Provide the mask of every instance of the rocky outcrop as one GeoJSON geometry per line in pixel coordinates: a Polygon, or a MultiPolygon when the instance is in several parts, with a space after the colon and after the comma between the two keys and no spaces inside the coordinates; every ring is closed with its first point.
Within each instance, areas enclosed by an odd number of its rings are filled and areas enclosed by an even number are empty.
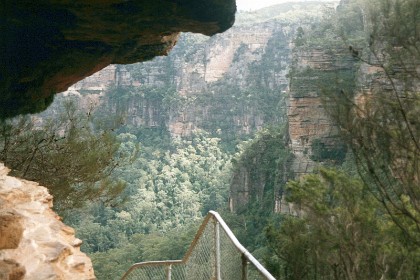
{"type": "Polygon", "coordinates": [[[148,60],[156,56],[167,54],[177,41],[179,32],[195,32],[210,35],[224,31],[233,25],[236,8],[234,0],[220,1],[189,0],[175,1],[155,0],[157,1],[139,0],[126,1],[118,0],[96,1],[87,0],[73,1],[45,0],[41,1],[17,1],[7,0],[2,3],[1,16],[2,33],[0,44],[2,58],[0,62],[0,117],[5,117],[42,110],[51,102],[55,93],[64,91],[71,85],[113,63],[124,64],[148,60]]]}
{"type": "Polygon", "coordinates": [[[31,279],[35,280],[42,279],[95,279],[91,261],[84,253],[80,252],[82,241],[76,238],[74,230],[61,222],[59,217],[51,210],[52,204],[52,197],[45,188],[34,182],[18,179],[7,175],[9,170],[0,163],[0,279],[31,279]]]}

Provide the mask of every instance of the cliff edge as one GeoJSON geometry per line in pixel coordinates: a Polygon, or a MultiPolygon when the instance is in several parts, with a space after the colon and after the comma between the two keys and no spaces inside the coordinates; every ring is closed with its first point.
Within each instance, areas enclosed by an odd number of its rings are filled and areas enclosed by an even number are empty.
{"type": "Polygon", "coordinates": [[[31,280],[48,279],[95,279],[91,260],[79,250],[82,241],[76,238],[74,230],[61,222],[60,217],[52,211],[52,197],[44,186],[40,186],[36,183],[8,176],[10,170],[0,163],[0,279],[16,280],[21,279],[31,280]]]}

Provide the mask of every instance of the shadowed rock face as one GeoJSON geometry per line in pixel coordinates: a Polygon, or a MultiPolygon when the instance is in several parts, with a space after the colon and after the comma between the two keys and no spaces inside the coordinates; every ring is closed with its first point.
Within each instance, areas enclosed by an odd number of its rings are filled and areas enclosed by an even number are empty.
{"type": "Polygon", "coordinates": [[[1,54],[0,65],[0,118],[9,117],[19,114],[37,112],[46,108],[51,102],[55,93],[64,91],[71,85],[112,63],[125,64],[145,61],[159,55],[165,55],[175,44],[179,32],[195,32],[210,35],[224,31],[233,25],[236,8],[235,0],[81,0],[59,0],[23,1],[5,0],[0,7],[0,50],[1,54]]]}
{"type": "Polygon", "coordinates": [[[22,217],[12,209],[0,209],[0,250],[7,249],[16,249],[20,242],[22,237],[23,231],[22,222],[21,224],[22,217]]]}

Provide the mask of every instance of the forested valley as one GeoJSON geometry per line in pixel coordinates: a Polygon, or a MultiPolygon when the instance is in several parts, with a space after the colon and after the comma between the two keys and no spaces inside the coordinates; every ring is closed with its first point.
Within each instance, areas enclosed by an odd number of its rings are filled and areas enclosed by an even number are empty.
{"type": "Polygon", "coordinates": [[[286,3],[252,12],[239,12],[234,27],[225,33],[210,38],[193,34],[183,34],[170,55],[139,64],[114,66],[104,88],[93,80],[81,83],[57,98],[48,110],[40,114],[0,121],[0,160],[12,169],[14,175],[39,182],[48,187],[54,198],[54,208],[83,242],[82,248],[92,259],[97,279],[119,279],[134,262],[182,258],[208,210],[218,211],[243,245],[278,279],[420,279],[420,78],[420,2],[415,0],[344,0],[339,2],[286,3]]]}

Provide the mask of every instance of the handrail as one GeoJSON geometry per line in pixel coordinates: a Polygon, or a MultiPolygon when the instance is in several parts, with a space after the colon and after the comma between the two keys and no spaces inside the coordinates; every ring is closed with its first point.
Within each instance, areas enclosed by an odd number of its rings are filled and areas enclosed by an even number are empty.
{"type": "Polygon", "coordinates": [[[257,267],[259,272],[265,277],[270,280],[276,280],[252,255],[239,241],[218,213],[214,211],[209,211],[209,214],[213,215],[213,216],[220,224],[237,249],[256,267],[257,267]]]}
{"type": "Polygon", "coordinates": [[[149,261],[137,263],[133,264],[129,269],[123,276],[121,280],[124,280],[131,272],[132,271],[143,266],[152,266],[171,265],[176,265],[181,264],[184,262],[181,260],[166,260],[164,261],[149,261]]]}
{"type": "Polygon", "coordinates": [[[214,211],[209,211],[199,228],[196,234],[194,239],[188,249],[182,260],[153,261],[142,262],[134,264],[130,268],[123,276],[121,280],[125,280],[128,275],[134,270],[142,267],[143,266],[160,266],[164,265],[168,266],[175,265],[181,265],[187,263],[198,242],[210,219],[213,218],[223,229],[228,237],[232,242],[236,248],[242,255],[243,257],[256,267],[258,272],[268,280],[276,280],[252,255],[249,251],[242,246],[236,237],[218,213],[214,211]]]}

